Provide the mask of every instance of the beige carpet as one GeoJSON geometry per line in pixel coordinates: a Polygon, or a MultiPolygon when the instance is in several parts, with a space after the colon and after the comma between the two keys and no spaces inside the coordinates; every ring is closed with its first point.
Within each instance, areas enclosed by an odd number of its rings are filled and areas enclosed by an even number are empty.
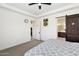
{"type": "Polygon", "coordinates": [[[29,50],[34,47],[43,42],[42,40],[33,40],[31,41],[20,45],[10,48],[0,51],[0,56],[23,56],[25,52],[29,50]]]}

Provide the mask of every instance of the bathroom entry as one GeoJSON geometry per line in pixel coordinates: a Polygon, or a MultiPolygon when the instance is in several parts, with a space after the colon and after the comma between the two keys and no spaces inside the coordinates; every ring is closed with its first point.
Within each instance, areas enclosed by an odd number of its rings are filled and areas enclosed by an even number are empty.
{"type": "Polygon", "coordinates": [[[66,36],[66,17],[64,16],[60,16],[62,17],[57,17],[57,27],[58,37],[65,38],[66,36]]]}

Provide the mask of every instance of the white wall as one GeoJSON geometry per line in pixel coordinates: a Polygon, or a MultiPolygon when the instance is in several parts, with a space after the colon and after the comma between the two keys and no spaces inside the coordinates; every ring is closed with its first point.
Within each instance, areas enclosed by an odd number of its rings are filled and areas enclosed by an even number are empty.
{"type": "MultiPolygon", "coordinates": [[[[57,38],[57,20],[56,17],[60,17],[60,16],[72,15],[72,14],[78,14],[79,13],[79,7],[73,8],[72,9],[63,10],[63,11],[54,14],[50,14],[50,15],[43,16],[37,19],[38,20],[40,19],[41,20],[41,38],[42,40],[55,39],[57,38]],[[46,27],[43,26],[43,21],[42,20],[46,18],[48,18],[50,20],[48,21],[48,26],[46,27]]],[[[36,36],[37,35],[37,37],[34,38],[37,38],[39,34],[38,34],[39,30],[38,29],[35,30],[35,31],[38,31],[38,32],[34,32],[36,36]]],[[[40,26],[40,24],[39,23],[37,23],[40,26]]],[[[37,29],[38,27],[36,27],[37,29]]],[[[39,21],[38,21],[39,22],[39,21]]]]}
{"type": "Polygon", "coordinates": [[[28,16],[23,15],[19,13],[13,12],[15,11],[11,11],[9,10],[4,8],[0,8],[0,50],[14,46],[20,44],[31,40],[30,33],[30,29],[31,25],[29,21],[29,23],[24,23],[24,19],[26,18],[27,19],[32,20],[32,18],[28,16]]]}
{"type": "Polygon", "coordinates": [[[41,18],[41,22],[42,20],[41,25],[41,39],[44,40],[52,39],[56,39],[57,35],[56,33],[57,31],[56,21],[53,15],[53,17],[48,16],[50,17],[47,17],[41,18]],[[48,18],[48,25],[47,26],[43,26],[43,19],[46,19],[44,18],[48,18]]]}
{"type": "Polygon", "coordinates": [[[35,25],[34,26],[35,30],[34,28],[34,35],[35,33],[34,38],[40,40],[40,37],[41,39],[42,40],[55,39],[57,38],[57,30],[56,21],[54,17],[52,17],[48,16],[50,17],[45,17],[36,19],[36,23],[34,23],[35,25]],[[48,18],[48,26],[43,26],[43,19],[46,19],[44,18],[48,18]],[[39,35],[40,30],[41,30],[41,32],[39,35]],[[40,27],[41,24],[41,28],[40,27]],[[41,33],[41,37],[40,36],[41,33]]]}

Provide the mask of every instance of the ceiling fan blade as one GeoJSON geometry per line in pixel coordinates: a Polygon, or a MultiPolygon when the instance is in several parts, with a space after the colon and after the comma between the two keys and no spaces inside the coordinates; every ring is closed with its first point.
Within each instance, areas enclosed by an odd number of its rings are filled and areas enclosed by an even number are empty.
{"type": "Polygon", "coordinates": [[[41,9],[41,6],[39,6],[39,9],[41,9]]]}
{"type": "Polygon", "coordinates": [[[53,3],[42,3],[40,4],[50,5],[53,3]]]}
{"type": "Polygon", "coordinates": [[[31,4],[27,4],[30,5],[39,4],[37,3],[29,3],[31,4]]]}

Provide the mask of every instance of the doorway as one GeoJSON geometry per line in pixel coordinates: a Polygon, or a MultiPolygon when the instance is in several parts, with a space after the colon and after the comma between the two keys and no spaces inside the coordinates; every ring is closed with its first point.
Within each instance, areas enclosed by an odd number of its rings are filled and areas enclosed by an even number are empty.
{"type": "Polygon", "coordinates": [[[32,41],[33,34],[33,30],[31,26],[30,31],[31,39],[32,41]]]}
{"type": "Polygon", "coordinates": [[[58,35],[57,34],[58,38],[65,38],[66,36],[66,17],[64,16],[59,17],[55,18],[57,19],[57,33],[58,35]]]}

